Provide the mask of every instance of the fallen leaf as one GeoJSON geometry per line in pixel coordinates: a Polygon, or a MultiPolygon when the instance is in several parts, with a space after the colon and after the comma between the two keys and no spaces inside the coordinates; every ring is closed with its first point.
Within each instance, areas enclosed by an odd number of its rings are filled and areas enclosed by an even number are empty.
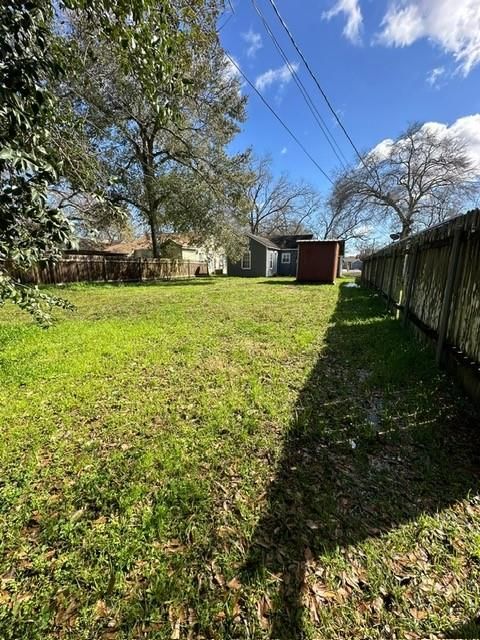
{"type": "Polygon", "coordinates": [[[227,583],[227,587],[232,590],[237,590],[241,588],[241,584],[239,580],[235,577],[227,583]]]}
{"type": "Polygon", "coordinates": [[[383,609],[384,603],[383,599],[381,596],[377,596],[373,601],[371,605],[372,609],[376,611],[377,613],[381,611],[383,609]]]}
{"type": "Polygon", "coordinates": [[[162,547],[165,552],[172,554],[182,552],[186,549],[185,545],[181,543],[181,541],[177,539],[171,539],[162,547]]]}
{"type": "Polygon", "coordinates": [[[328,589],[318,583],[314,583],[311,588],[316,597],[326,601],[331,600],[338,600],[337,592],[328,589]]]}
{"type": "Polygon", "coordinates": [[[80,508],[72,515],[70,520],[71,520],[72,523],[76,523],[78,521],[83,517],[85,510],[82,508],[80,508]]]}
{"type": "Polygon", "coordinates": [[[183,607],[176,607],[172,605],[169,607],[168,614],[170,623],[172,627],[171,640],[180,640],[181,634],[181,625],[186,622],[186,616],[183,607]]]}
{"type": "Polygon", "coordinates": [[[66,606],[60,606],[56,613],[55,618],[55,624],[58,626],[69,627],[73,626],[74,621],[75,621],[78,604],[76,601],[72,601],[66,606]]]}
{"type": "Polygon", "coordinates": [[[270,627],[269,614],[271,610],[271,604],[270,599],[265,594],[257,603],[257,614],[258,618],[261,628],[265,630],[270,627]]]}
{"type": "Polygon", "coordinates": [[[410,610],[410,614],[417,620],[421,621],[428,617],[428,612],[424,610],[420,610],[416,608],[411,608],[410,610]]]}
{"type": "Polygon", "coordinates": [[[108,617],[110,611],[106,604],[103,600],[98,600],[95,605],[94,609],[94,613],[96,618],[103,618],[108,617]]]}

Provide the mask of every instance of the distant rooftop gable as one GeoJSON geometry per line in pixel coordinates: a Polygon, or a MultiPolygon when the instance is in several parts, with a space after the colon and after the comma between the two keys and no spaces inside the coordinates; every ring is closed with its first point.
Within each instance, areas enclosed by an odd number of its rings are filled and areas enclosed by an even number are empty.
{"type": "Polygon", "coordinates": [[[309,240],[313,239],[313,234],[289,235],[277,235],[268,237],[256,235],[251,233],[246,234],[259,243],[270,249],[276,250],[289,249],[297,249],[297,242],[301,240],[309,240]]]}
{"type": "Polygon", "coordinates": [[[271,236],[270,239],[281,249],[293,249],[297,248],[297,242],[300,240],[309,240],[313,239],[313,234],[311,233],[309,234],[287,235],[279,235],[271,236]]]}
{"type": "MultiPolygon", "coordinates": [[[[115,243],[105,247],[105,251],[113,253],[120,253],[129,255],[134,253],[134,251],[147,250],[151,250],[152,246],[151,239],[145,236],[125,242],[115,243]]],[[[159,247],[166,242],[175,243],[183,248],[196,247],[200,246],[194,237],[187,234],[164,233],[158,235],[158,241],[159,247]]]]}
{"type": "Polygon", "coordinates": [[[281,248],[271,240],[269,238],[249,233],[248,232],[247,236],[251,238],[260,244],[261,244],[270,249],[277,250],[281,248]]]}

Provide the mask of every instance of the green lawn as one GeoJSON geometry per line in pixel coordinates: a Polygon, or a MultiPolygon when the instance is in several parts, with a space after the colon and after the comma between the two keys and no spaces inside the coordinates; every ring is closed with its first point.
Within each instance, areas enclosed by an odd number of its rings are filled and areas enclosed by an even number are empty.
{"type": "Polygon", "coordinates": [[[58,323],[46,331],[32,325],[30,319],[7,307],[0,314],[0,632],[1,640],[52,639],[273,639],[330,638],[401,639],[480,636],[480,525],[478,416],[449,380],[435,369],[432,358],[385,312],[382,300],[367,290],[342,286],[297,286],[287,280],[220,279],[138,286],[76,286],[63,292],[78,308],[74,313],[58,312],[58,323]]]}

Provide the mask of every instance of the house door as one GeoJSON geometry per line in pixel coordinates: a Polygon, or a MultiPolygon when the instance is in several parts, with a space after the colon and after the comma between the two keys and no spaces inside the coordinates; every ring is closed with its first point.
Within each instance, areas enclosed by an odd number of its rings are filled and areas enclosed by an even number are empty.
{"type": "Polygon", "coordinates": [[[268,253],[267,264],[267,276],[277,275],[278,252],[276,251],[269,251],[268,253]]]}

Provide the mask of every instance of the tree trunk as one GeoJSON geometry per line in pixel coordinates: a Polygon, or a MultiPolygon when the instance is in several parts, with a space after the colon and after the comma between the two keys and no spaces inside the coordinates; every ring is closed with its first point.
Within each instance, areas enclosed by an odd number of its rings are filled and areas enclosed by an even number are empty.
{"type": "Polygon", "coordinates": [[[400,235],[400,239],[404,239],[410,236],[411,234],[412,221],[413,220],[409,219],[407,220],[403,220],[402,223],[402,227],[400,235]]]}
{"type": "Polygon", "coordinates": [[[153,257],[158,259],[159,255],[157,237],[156,227],[153,218],[150,218],[149,222],[151,239],[152,245],[152,249],[153,257]]]}

